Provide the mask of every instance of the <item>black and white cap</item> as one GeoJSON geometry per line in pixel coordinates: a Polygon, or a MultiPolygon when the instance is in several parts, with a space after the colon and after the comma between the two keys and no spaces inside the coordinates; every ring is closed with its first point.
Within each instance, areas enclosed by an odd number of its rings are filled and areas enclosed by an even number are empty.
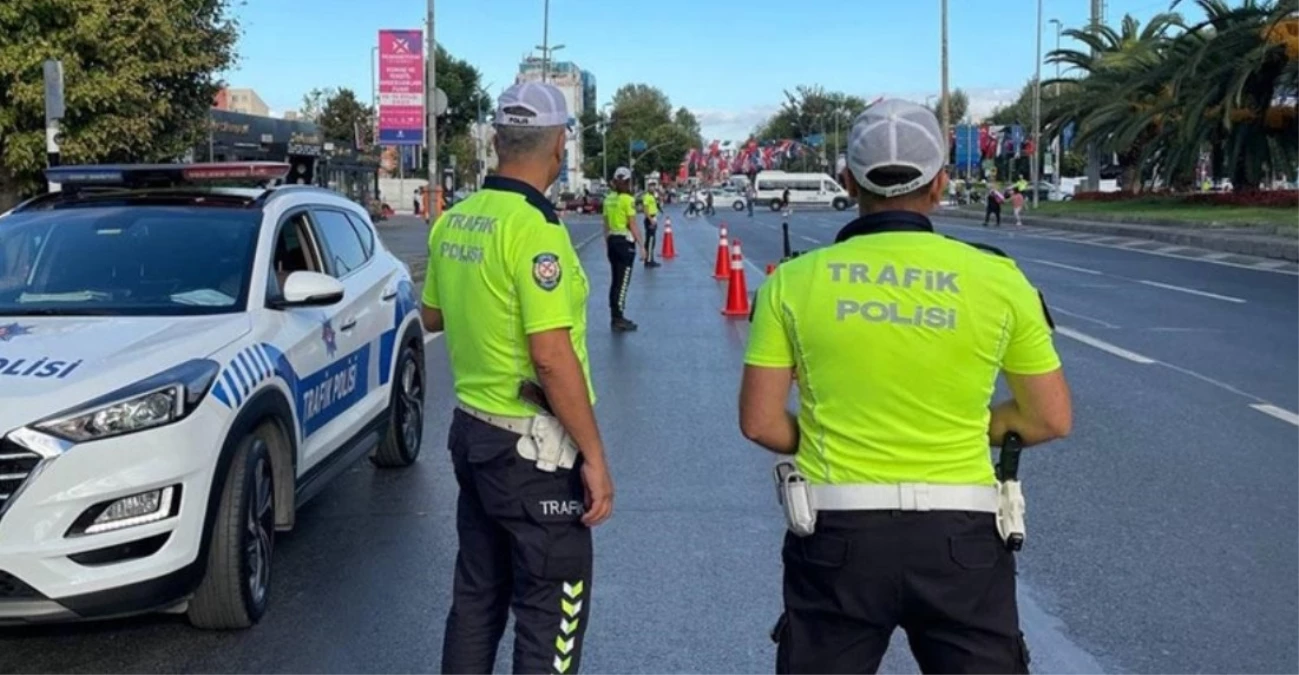
{"type": "Polygon", "coordinates": [[[524,82],[513,85],[498,97],[494,126],[529,127],[566,127],[571,123],[565,99],[561,91],[553,85],[537,82],[524,82]]]}
{"type": "Polygon", "coordinates": [[[628,167],[618,167],[613,174],[613,180],[631,180],[633,175],[631,171],[628,167]]]}
{"type": "Polygon", "coordinates": [[[847,147],[847,164],[859,185],[869,192],[888,198],[913,191],[929,183],[946,165],[946,144],[942,142],[942,131],[933,113],[923,106],[908,101],[889,99],[871,105],[854,120],[847,147]],[[884,168],[907,168],[919,171],[919,175],[913,180],[902,184],[883,186],[872,182],[868,177],[873,171],[884,168]]]}

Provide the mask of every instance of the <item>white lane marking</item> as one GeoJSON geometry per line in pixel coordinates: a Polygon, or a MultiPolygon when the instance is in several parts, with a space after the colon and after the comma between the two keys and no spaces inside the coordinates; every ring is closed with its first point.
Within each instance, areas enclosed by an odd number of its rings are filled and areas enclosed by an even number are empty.
{"type": "Polygon", "coordinates": [[[1154,359],[1135,353],[1099,339],[1076,331],[1067,327],[1060,326],[1056,328],[1056,332],[1070,338],[1124,359],[1140,364],[1146,365],[1157,363],[1154,359]]]}
{"type": "Polygon", "coordinates": [[[1268,269],[1277,269],[1292,264],[1287,261],[1274,260],[1272,261],[1267,261],[1256,263],[1252,266],[1259,268],[1268,269]]]}
{"type": "MultiPolygon", "coordinates": [[[[1040,239],[1053,240],[1076,244],[1095,246],[1194,262],[1199,262],[1261,272],[1299,276],[1299,268],[1294,268],[1291,263],[1284,263],[1281,268],[1261,267],[1254,263],[1240,263],[1227,261],[1220,258],[1236,255],[1228,253],[1216,253],[1205,255],[1188,255],[1176,253],[1161,253],[1155,250],[1141,249],[1105,244],[1101,240],[1111,238],[1089,235],[1070,239],[1047,233],[1057,233],[1061,231],[1044,228],[1033,232],[1023,232],[1024,236],[1040,239]]],[[[986,232],[989,230],[978,226],[958,224],[948,219],[940,223],[944,226],[986,232]]]]}
{"type": "Polygon", "coordinates": [[[1299,427],[1299,414],[1291,412],[1270,404],[1251,404],[1250,407],[1258,411],[1299,427]]]}
{"type": "Polygon", "coordinates": [[[765,271],[752,261],[746,257],[743,259],[746,265],[751,269],[757,273],[765,276],[765,271]]]}
{"type": "Polygon", "coordinates": [[[1025,259],[1031,262],[1067,270],[1095,275],[1103,275],[1102,272],[1090,269],[1039,259],[1025,259]]]}
{"type": "Polygon", "coordinates": [[[1204,291],[1197,290],[1169,284],[1147,280],[1136,280],[1140,283],[1150,286],[1216,299],[1241,304],[1246,303],[1246,300],[1230,296],[1221,295],[1204,291]]]}
{"type": "Polygon", "coordinates": [[[1180,251],[1187,250],[1187,247],[1174,245],[1172,246],[1165,246],[1155,249],[1157,252],[1164,253],[1168,253],[1180,251]]]}
{"type": "Polygon", "coordinates": [[[1054,305],[1049,308],[1053,312],[1090,322],[1109,329],[1117,329],[1121,327],[1109,322],[1070,311],[1054,305]]]}
{"type": "Polygon", "coordinates": [[[814,243],[819,243],[821,242],[817,239],[803,235],[799,235],[800,238],[806,241],[814,243]]]}
{"type": "Polygon", "coordinates": [[[429,334],[426,334],[424,338],[424,342],[426,345],[441,337],[443,333],[441,331],[429,334]]]}

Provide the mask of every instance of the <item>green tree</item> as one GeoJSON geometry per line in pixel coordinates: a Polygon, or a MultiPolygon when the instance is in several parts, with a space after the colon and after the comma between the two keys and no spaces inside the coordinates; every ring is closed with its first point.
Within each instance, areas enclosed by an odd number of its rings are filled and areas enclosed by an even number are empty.
{"type": "Polygon", "coordinates": [[[481,75],[477,68],[469,62],[455,57],[439,45],[437,52],[436,65],[437,87],[446,92],[448,103],[447,112],[438,120],[439,166],[447,166],[451,151],[449,140],[468,134],[473,123],[492,110],[492,98],[481,90],[481,75]]]}
{"type": "Polygon", "coordinates": [[[42,61],[60,59],[64,67],[66,114],[62,122],[61,151],[65,163],[160,161],[175,159],[185,154],[205,133],[210,108],[220,85],[215,75],[233,65],[238,30],[226,0],[79,0],[75,2],[50,2],[46,0],[3,0],[0,4],[0,152],[0,210],[6,209],[22,196],[39,190],[46,161],[42,61]]]}
{"type": "Polygon", "coordinates": [[[315,88],[303,96],[303,101],[299,114],[302,119],[313,123],[318,121],[327,101],[335,96],[336,90],[329,88],[323,89],[319,88],[315,88]]]}
{"type": "MultiPolygon", "coordinates": [[[[949,120],[952,126],[963,122],[969,110],[969,102],[968,95],[961,88],[957,88],[950,93],[949,114],[949,120]]],[[[930,110],[941,120],[942,106],[942,97],[940,96],[938,100],[930,110]]]]}
{"type": "MultiPolygon", "coordinates": [[[[784,91],[785,100],[778,111],[756,130],[753,135],[758,141],[768,141],[788,139],[802,140],[810,136],[820,135],[823,143],[821,147],[831,168],[835,159],[829,154],[844,149],[853,119],[868,106],[863,98],[835,91],[827,91],[821,86],[797,86],[793,92],[784,91]]],[[[805,154],[803,168],[810,169],[821,160],[805,154]]]]}
{"type": "Polygon", "coordinates": [[[674,111],[669,99],[660,89],[644,84],[629,84],[622,87],[614,94],[607,138],[608,165],[611,171],[618,166],[631,166],[634,156],[634,171],[638,178],[654,171],[665,173],[675,172],[691,147],[697,147],[701,141],[697,119],[685,108],[674,111]],[[639,141],[645,144],[644,149],[631,150],[632,143],[639,141]]]}
{"type": "Polygon", "coordinates": [[[588,178],[603,177],[603,158],[604,146],[602,132],[603,127],[608,124],[608,117],[597,109],[588,108],[584,110],[579,120],[582,136],[584,159],[583,173],[588,178]]]}
{"type": "Polygon", "coordinates": [[[326,100],[316,121],[325,140],[349,147],[369,148],[374,143],[374,111],[370,106],[359,101],[353,91],[346,87],[338,90],[326,100]]]}

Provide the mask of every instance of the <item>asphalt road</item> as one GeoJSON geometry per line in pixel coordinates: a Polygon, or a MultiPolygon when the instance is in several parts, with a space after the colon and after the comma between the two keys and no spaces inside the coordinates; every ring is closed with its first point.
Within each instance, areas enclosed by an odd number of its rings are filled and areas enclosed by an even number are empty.
{"type": "MultiPolygon", "coordinates": [[[[1028,548],[1020,555],[1021,613],[1037,672],[1296,672],[1299,455],[1295,277],[1202,261],[1184,260],[1027,233],[950,227],[946,233],[996,244],[1015,257],[1047,297],[1062,328],[1056,337],[1075,394],[1076,426],[1072,437],[1033,452],[1024,462],[1030,526],[1028,548]]],[[[747,324],[719,316],[726,288],[709,277],[717,240],[710,221],[675,217],[678,257],[657,270],[636,270],[628,312],[642,330],[628,335],[609,334],[604,292],[609,280],[601,241],[581,253],[592,284],[589,348],[600,417],[618,490],[615,517],[596,533],[597,559],[584,672],[771,672],[775,650],[766,636],[779,610],[779,542],[784,528],[770,486],[771,457],[742,440],[735,425],[735,397],[747,324]]],[[[198,632],[176,617],[158,616],[85,625],[31,628],[0,632],[0,672],[436,672],[455,552],[454,487],[444,441],[452,400],[444,352],[435,338],[427,350],[431,395],[424,456],[410,471],[380,472],[360,463],[302,510],[296,531],[277,540],[272,609],[256,629],[227,635],[198,632]]],[[[780,257],[779,217],[761,212],[753,219],[725,214],[751,262],[750,291],[761,281],[760,266],[780,257]]],[[[791,224],[798,249],[826,244],[847,216],[823,212],[795,215],[791,224]]],[[[396,223],[382,227],[384,239],[421,273],[425,228],[396,223]]],[[[883,672],[916,672],[900,637],[883,672]]],[[[577,243],[599,232],[592,219],[573,219],[569,226],[577,243]]],[[[508,637],[497,671],[507,671],[508,637]]]]}

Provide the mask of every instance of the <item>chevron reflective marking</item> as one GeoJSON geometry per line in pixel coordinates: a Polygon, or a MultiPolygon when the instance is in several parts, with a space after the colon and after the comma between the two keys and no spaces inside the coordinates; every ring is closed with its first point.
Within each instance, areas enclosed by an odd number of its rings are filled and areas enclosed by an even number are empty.
{"type": "Polygon", "coordinates": [[[563,585],[563,590],[564,594],[574,599],[578,599],[581,595],[583,591],[583,582],[579,580],[574,584],[570,584],[566,581],[563,585]]]}
{"type": "Polygon", "coordinates": [[[571,636],[576,631],[580,623],[580,619],[575,619],[571,620],[565,619],[561,619],[561,634],[571,636]]]}
{"type": "Polygon", "coordinates": [[[571,657],[565,657],[561,659],[558,655],[554,660],[553,665],[557,673],[563,674],[567,672],[571,664],[571,657]]]}
{"type": "Polygon", "coordinates": [[[560,654],[566,655],[571,652],[576,642],[576,638],[568,638],[567,640],[562,636],[557,636],[556,639],[555,645],[560,654]]]}
{"type": "Polygon", "coordinates": [[[574,603],[570,603],[567,599],[561,601],[563,612],[570,618],[577,618],[581,611],[582,605],[582,601],[578,601],[574,603]]]}

